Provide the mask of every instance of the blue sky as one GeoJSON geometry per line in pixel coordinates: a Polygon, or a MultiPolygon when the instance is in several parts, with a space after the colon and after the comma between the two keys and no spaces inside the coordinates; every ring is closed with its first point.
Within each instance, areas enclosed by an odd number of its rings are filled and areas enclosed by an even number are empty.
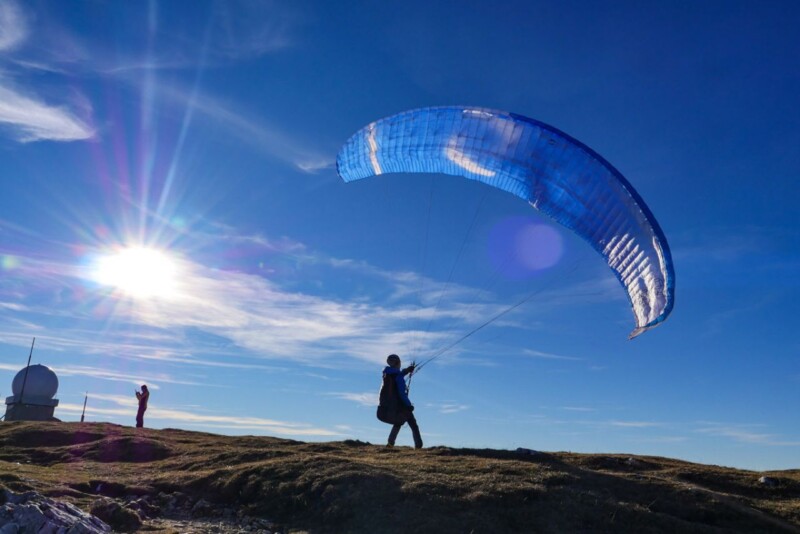
{"type": "Polygon", "coordinates": [[[38,338],[33,361],[53,367],[60,377],[58,417],[77,421],[85,391],[89,392],[88,420],[133,424],[136,386],[146,382],[153,390],[147,425],[320,440],[355,438],[382,444],[388,431],[373,415],[385,355],[423,360],[530,293],[536,297],[436,359],[414,378],[411,394],[427,445],[652,454],[754,469],[797,468],[800,463],[800,344],[797,340],[800,257],[795,223],[800,190],[800,36],[800,10],[794,2],[552,2],[463,3],[197,2],[76,3],[0,1],[0,395],[10,395],[12,377],[25,364],[31,337],[38,338]],[[634,321],[624,292],[592,248],[511,195],[458,177],[396,174],[345,184],[335,175],[335,154],[351,134],[373,120],[415,107],[464,104],[512,111],[554,125],[598,151],[628,178],[657,217],[673,252],[677,280],[675,310],[663,325],[628,342],[634,321]],[[560,243],[558,261],[547,269],[526,269],[509,249],[508,229],[544,224],[560,243]],[[164,280],[157,288],[130,285],[149,265],[112,269],[136,246],[159,251],[162,259],[148,280],[164,280]]]}

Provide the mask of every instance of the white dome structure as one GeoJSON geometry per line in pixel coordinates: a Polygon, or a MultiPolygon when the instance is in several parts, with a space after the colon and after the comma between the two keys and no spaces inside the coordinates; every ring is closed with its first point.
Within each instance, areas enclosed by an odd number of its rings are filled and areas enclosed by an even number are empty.
{"type": "Polygon", "coordinates": [[[59,400],[54,398],[58,390],[59,381],[54,371],[46,366],[38,364],[25,367],[17,373],[12,382],[12,396],[6,398],[6,413],[4,417],[6,421],[59,421],[54,416],[55,407],[59,404],[59,400]]]}
{"type": "Polygon", "coordinates": [[[18,397],[23,394],[25,398],[36,399],[44,399],[49,400],[54,398],[58,390],[59,382],[55,373],[49,368],[43,365],[37,364],[21,370],[17,374],[13,380],[12,385],[12,392],[14,396],[18,397]]]}

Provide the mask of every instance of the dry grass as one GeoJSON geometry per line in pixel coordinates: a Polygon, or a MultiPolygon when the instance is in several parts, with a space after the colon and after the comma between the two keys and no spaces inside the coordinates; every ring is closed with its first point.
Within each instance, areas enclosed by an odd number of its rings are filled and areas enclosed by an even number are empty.
{"type": "Polygon", "coordinates": [[[523,455],[508,451],[440,448],[417,450],[403,448],[391,449],[353,441],[314,444],[266,437],[232,437],[178,430],[140,430],[108,424],[44,423],[0,423],[0,485],[16,491],[31,489],[69,500],[87,509],[99,493],[113,497],[179,492],[276,521],[288,527],[316,533],[331,532],[375,533],[380,532],[484,533],[498,532],[800,532],[800,471],[758,473],[660,458],[562,453],[523,455]],[[766,474],[778,482],[773,488],[759,483],[758,478],[766,474]]]}

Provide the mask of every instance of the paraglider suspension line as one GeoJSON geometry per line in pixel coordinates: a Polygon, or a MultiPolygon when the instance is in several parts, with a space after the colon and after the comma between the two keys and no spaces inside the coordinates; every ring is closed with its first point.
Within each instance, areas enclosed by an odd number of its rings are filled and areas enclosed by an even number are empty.
{"type": "Polygon", "coordinates": [[[537,291],[528,295],[523,299],[502,311],[464,335],[455,341],[436,352],[433,356],[429,358],[419,365],[415,370],[416,372],[435,359],[447,352],[467,339],[471,336],[500,318],[529,301],[539,292],[537,291]]]}
{"type": "Polygon", "coordinates": [[[408,381],[406,387],[406,396],[408,396],[410,390],[411,384],[412,379],[416,370],[416,362],[412,359],[411,366],[415,368],[414,369],[409,375],[408,381]]]}
{"type": "MultiPolygon", "coordinates": [[[[434,192],[434,181],[431,175],[425,227],[425,233],[421,255],[421,273],[424,273],[426,269],[430,231],[430,225],[434,192]]],[[[417,351],[417,347],[422,341],[417,339],[417,335],[415,331],[412,340],[412,353],[417,351]]],[[[418,293],[419,297],[424,294],[425,286],[425,277],[421,275],[418,293]]]]}
{"type": "Polygon", "coordinates": [[[425,335],[429,332],[432,325],[435,314],[438,310],[444,296],[447,292],[454,273],[477,220],[481,208],[486,198],[489,188],[484,188],[483,194],[473,214],[472,220],[462,241],[455,259],[450,269],[449,275],[442,289],[439,294],[438,298],[428,322],[425,331],[425,335]]]}
{"type": "MultiPolygon", "coordinates": [[[[531,300],[545,289],[547,285],[543,287],[538,288],[516,303],[503,310],[486,321],[465,334],[450,344],[437,351],[429,358],[424,361],[416,368],[414,372],[418,371],[429,363],[458,345],[479,331],[519,307],[531,300]]],[[[565,276],[575,271],[578,266],[577,261],[568,273],[562,273],[561,276],[565,276]]]]}

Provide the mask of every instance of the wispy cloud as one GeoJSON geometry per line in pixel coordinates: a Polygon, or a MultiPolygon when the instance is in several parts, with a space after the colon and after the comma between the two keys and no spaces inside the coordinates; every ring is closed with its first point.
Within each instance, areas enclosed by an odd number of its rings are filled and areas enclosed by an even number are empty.
{"type": "Polygon", "coordinates": [[[0,302],[0,308],[4,308],[9,310],[18,311],[25,311],[29,309],[25,306],[20,304],[14,303],[4,302],[0,302]]]}
{"type": "MultiPolygon", "coordinates": [[[[143,327],[129,328],[123,325],[121,329],[106,326],[99,332],[96,323],[83,317],[83,312],[64,305],[57,309],[18,305],[0,302],[0,319],[4,320],[8,331],[4,331],[0,320],[0,342],[25,348],[30,346],[31,335],[37,336],[36,348],[61,352],[77,351],[83,354],[98,356],[105,362],[111,354],[115,360],[138,360],[162,365],[218,368],[273,372],[286,372],[286,367],[254,362],[235,347],[215,347],[187,340],[184,333],[160,329],[143,327]],[[21,314],[42,319],[46,316],[70,319],[71,328],[46,328],[38,323],[21,319],[21,314]],[[15,312],[6,317],[2,313],[4,309],[15,312]],[[194,352],[202,352],[203,357],[196,356],[194,352]]],[[[164,382],[183,383],[161,373],[135,376],[117,376],[112,372],[105,379],[139,383],[156,380],[164,382]]],[[[90,376],[91,367],[79,372],[77,368],[71,368],[70,373],[90,376]]],[[[97,368],[98,373],[103,373],[107,369],[97,368]]],[[[35,276],[35,270],[25,276],[35,276]]]]}
{"type": "MultiPolygon", "coordinates": [[[[59,376],[83,376],[101,380],[130,383],[137,386],[144,383],[148,384],[149,388],[156,390],[160,389],[159,383],[187,385],[200,385],[206,387],[222,387],[217,385],[177,379],[165,373],[151,373],[153,374],[130,372],[116,371],[112,369],[87,366],[71,366],[51,365],[50,368],[59,376]]],[[[15,372],[21,369],[20,365],[0,363],[0,369],[15,372]]]]}
{"type": "Polygon", "coordinates": [[[309,140],[290,134],[282,127],[250,110],[242,109],[240,104],[222,99],[211,95],[197,87],[188,87],[176,84],[169,84],[163,81],[155,84],[146,76],[144,80],[129,68],[115,68],[104,73],[126,83],[149,96],[154,95],[163,102],[178,109],[182,109],[185,116],[194,120],[201,119],[212,122],[220,134],[220,139],[229,138],[245,144],[258,152],[285,162],[304,172],[311,174],[334,167],[336,146],[332,145],[329,151],[322,150],[309,140]]]}
{"type": "Polygon", "coordinates": [[[342,392],[344,393],[330,393],[329,395],[337,398],[354,402],[360,405],[373,407],[378,405],[378,396],[375,392],[353,393],[342,392]]]}
{"type": "MultiPolygon", "coordinates": [[[[364,262],[325,256],[292,239],[237,234],[232,228],[205,223],[201,228],[180,229],[180,240],[196,251],[211,251],[218,259],[220,246],[235,247],[239,255],[245,246],[247,257],[260,257],[277,265],[288,260],[292,267],[284,277],[263,269],[221,269],[207,265],[203,252],[175,256],[179,286],[172,297],[134,300],[111,288],[99,286],[93,275],[93,258],[101,257],[105,249],[82,246],[82,256],[73,258],[65,253],[75,249],[70,243],[49,244],[39,250],[58,251],[58,259],[19,254],[0,280],[0,303],[0,319],[6,323],[0,330],[0,340],[22,346],[28,343],[30,336],[43,334],[43,325],[58,316],[63,328],[49,328],[40,343],[55,349],[136,360],[162,361],[169,364],[274,371],[282,369],[253,359],[285,360],[323,367],[333,358],[352,366],[355,360],[381,363],[388,350],[408,354],[433,354],[507,307],[486,290],[451,284],[441,302],[436,291],[419,292],[419,286],[438,287],[442,284],[410,272],[380,269],[364,262]],[[326,292],[326,287],[307,283],[311,280],[326,280],[333,277],[340,281],[335,293],[326,292]],[[45,295],[56,295],[54,301],[36,297],[45,295]]],[[[440,363],[498,364],[461,351],[450,352],[436,360],[440,363]]],[[[581,361],[581,357],[527,349],[525,356],[556,361],[581,361]]],[[[21,231],[4,225],[1,229],[12,239],[21,231]]],[[[137,377],[135,381],[146,382],[155,378],[137,377]]],[[[528,326],[510,323],[501,328],[528,326]]]]}
{"type": "Polygon", "coordinates": [[[284,49],[292,43],[291,34],[301,18],[291,5],[277,2],[232,1],[213,3],[209,26],[201,37],[194,28],[180,39],[170,40],[164,36],[176,33],[173,26],[169,32],[158,32],[155,27],[159,25],[157,13],[151,13],[150,39],[158,39],[158,47],[138,52],[133,59],[96,68],[101,75],[126,83],[143,93],[146,99],[154,105],[160,103],[181,111],[184,115],[184,129],[190,122],[200,120],[211,121],[222,139],[227,137],[251,147],[259,152],[289,163],[301,171],[313,173],[333,167],[337,144],[332,142],[329,150],[321,149],[301,133],[288,131],[294,125],[284,126],[252,109],[243,109],[240,102],[219,98],[200,88],[199,81],[203,72],[235,61],[250,59],[284,49]],[[192,85],[157,79],[155,71],[163,69],[194,70],[196,79],[192,85]],[[149,71],[142,77],[141,70],[149,71]]]}
{"type": "Polygon", "coordinates": [[[773,305],[775,298],[767,294],[752,298],[742,305],[730,307],[726,309],[719,309],[709,313],[705,319],[706,329],[703,334],[707,337],[716,336],[725,331],[726,325],[738,319],[749,321],[751,317],[761,315],[773,305]]]}
{"type": "Polygon", "coordinates": [[[654,443],[658,444],[673,443],[680,443],[685,442],[689,440],[689,438],[685,436],[654,436],[652,437],[645,437],[630,439],[630,441],[637,443],[654,443]]]}
{"type": "Polygon", "coordinates": [[[469,405],[453,402],[443,402],[441,403],[430,403],[425,405],[429,407],[438,411],[442,414],[451,414],[460,412],[469,409],[469,405]]]}
{"type": "Polygon", "coordinates": [[[698,433],[713,436],[728,438],[741,443],[774,446],[800,446],[800,440],[788,440],[779,435],[755,431],[756,425],[731,425],[720,423],[708,423],[695,431],[698,433]]]}
{"type": "MultiPolygon", "coordinates": [[[[272,365],[212,360],[188,356],[183,356],[171,351],[147,354],[143,353],[137,354],[136,358],[144,360],[153,360],[175,364],[187,364],[193,367],[202,366],[217,368],[255,370],[281,372],[287,370],[286,368],[272,365]]],[[[311,376],[317,376],[323,378],[328,378],[321,375],[315,375],[306,373],[311,376]]],[[[229,351],[228,357],[234,356],[233,351],[229,351]]]]}
{"type": "Polygon", "coordinates": [[[12,62],[19,67],[28,70],[58,74],[67,74],[66,70],[60,67],[43,62],[35,61],[31,60],[13,59],[12,62]]]}
{"type": "Polygon", "coordinates": [[[0,124],[6,125],[20,142],[28,142],[45,140],[62,141],[72,141],[89,139],[94,136],[94,129],[65,108],[52,106],[28,96],[24,96],[6,86],[0,85],[0,124]]]}
{"type": "MultiPolygon", "coordinates": [[[[331,396],[356,403],[363,406],[372,407],[376,407],[379,402],[378,396],[376,392],[350,393],[345,392],[341,393],[329,393],[330,397],[331,396]]],[[[469,409],[469,406],[461,403],[445,401],[438,403],[426,403],[426,407],[430,408],[444,414],[451,414],[463,411],[469,409]]]]}
{"type": "Polygon", "coordinates": [[[175,105],[190,106],[191,110],[212,121],[226,133],[264,153],[290,163],[302,171],[313,173],[334,166],[334,154],[323,152],[311,146],[310,142],[297,139],[291,136],[266,120],[257,120],[253,114],[237,109],[235,104],[218,99],[197,90],[184,89],[162,83],[155,88],[160,96],[175,105]]]}
{"type": "Polygon", "coordinates": [[[744,258],[763,255],[775,240],[781,237],[783,230],[775,228],[765,228],[748,225],[744,225],[737,227],[708,227],[701,233],[695,232],[685,235],[679,236],[677,240],[678,244],[673,250],[673,258],[684,263],[697,263],[713,265],[713,269],[718,269],[720,264],[732,264],[744,258]]]}
{"type": "MultiPolygon", "coordinates": [[[[648,429],[662,427],[667,427],[674,426],[663,422],[635,420],[628,421],[628,420],[571,420],[547,419],[548,422],[554,424],[562,424],[568,426],[577,426],[601,429],[608,431],[619,429],[648,429]]],[[[581,412],[586,410],[577,410],[581,412]]]]}
{"type": "Polygon", "coordinates": [[[562,355],[550,353],[529,349],[525,349],[521,352],[526,355],[535,358],[548,359],[553,360],[576,361],[582,361],[583,358],[571,356],[562,355]]]}
{"type": "Polygon", "coordinates": [[[274,1],[256,2],[235,0],[215,3],[213,46],[213,53],[235,59],[248,59],[286,48],[292,44],[291,32],[296,22],[297,15],[286,6],[274,1]]]}
{"type": "MultiPolygon", "coordinates": [[[[175,297],[134,301],[98,284],[93,278],[91,257],[101,252],[88,250],[86,258],[70,261],[17,256],[14,266],[4,270],[0,293],[9,321],[27,320],[36,330],[0,331],[0,338],[21,346],[39,330],[36,317],[68,316],[70,328],[49,329],[43,342],[62,349],[82,349],[97,354],[112,353],[119,357],[223,367],[231,357],[245,355],[318,363],[333,355],[353,357],[372,362],[381,360],[387,347],[408,347],[411,342],[419,352],[431,352],[470,325],[490,315],[499,307],[489,302],[467,306],[457,297],[441,303],[421,303],[409,295],[402,303],[347,296],[336,298],[290,288],[263,274],[215,269],[186,258],[174,258],[181,275],[175,297]],[[224,341],[228,349],[205,345],[192,331],[224,341]],[[42,302],[25,296],[28,292],[51,295],[57,287],[58,302],[42,302]],[[107,321],[101,336],[97,334],[97,318],[107,321]],[[194,356],[193,350],[217,355],[213,358],[194,356]],[[14,290],[14,295],[3,293],[3,285],[14,290]],[[18,302],[26,302],[24,310],[18,308],[18,302]]],[[[326,270],[318,275],[347,279],[342,274],[357,264],[314,256],[300,244],[260,238],[255,245],[277,253],[299,255],[292,276],[304,269],[326,270]]],[[[406,283],[407,275],[374,270],[375,281],[389,287],[381,293],[391,293],[396,285],[406,283]]],[[[219,237],[202,235],[191,237],[209,242],[212,249],[219,237]]],[[[229,365],[256,369],[255,364],[232,360],[229,365]]],[[[468,290],[455,289],[453,295],[467,298],[468,290]]]]}
{"type": "Polygon", "coordinates": [[[115,56],[113,66],[102,68],[105,73],[117,73],[146,70],[183,70],[210,69],[229,65],[234,62],[250,60],[282,51],[296,44],[296,29],[302,21],[301,13],[290,3],[274,1],[228,0],[222,2],[213,2],[208,17],[209,25],[202,31],[184,26],[186,18],[161,20],[165,12],[152,6],[148,15],[150,38],[158,43],[154,49],[135,51],[122,60],[115,56]]]}
{"type": "Polygon", "coordinates": [[[222,387],[215,384],[177,379],[166,373],[136,373],[116,371],[102,368],[86,366],[53,366],[53,370],[59,375],[68,376],[85,376],[97,379],[120,382],[127,382],[136,385],[146,383],[150,389],[160,389],[159,383],[177,384],[184,385],[194,385],[206,387],[222,387]]]}
{"type": "MultiPolygon", "coordinates": [[[[31,91],[22,89],[19,83],[11,84],[6,73],[5,78],[0,77],[0,125],[5,127],[19,142],[29,142],[46,140],[57,141],[72,141],[88,139],[94,137],[94,129],[84,120],[64,106],[49,104],[34,95],[31,91]]],[[[0,52],[11,53],[29,39],[28,21],[20,5],[12,0],[0,1],[0,52]]],[[[43,70],[56,71],[43,63],[10,57],[11,61],[24,70],[43,70]]]]}
{"type": "Polygon", "coordinates": [[[616,420],[607,422],[607,424],[614,427],[635,428],[648,428],[661,426],[664,424],[662,423],[647,421],[621,421],[616,420]]]}
{"type": "MultiPolygon", "coordinates": [[[[147,420],[172,421],[184,426],[193,426],[227,429],[236,431],[251,430],[272,434],[291,436],[323,436],[328,437],[342,435],[338,431],[316,427],[305,423],[290,422],[250,416],[240,416],[232,414],[208,414],[176,409],[162,408],[155,404],[148,407],[147,420]]],[[[132,417],[138,404],[135,398],[116,395],[94,394],[90,396],[91,402],[87,407],[86,414],[89,419],[107,416],[120,417],[132,417]],[[97,401],[102,405],[97,407],[97,401]]],[[[77,415],[83,411],[83,405],[65,403],[58,406],[59,412],[77,415]]]]}
{"type": "Polygon", "coordinates": [[[18,372],[23,367],[20,365],[16,365],[10,364],[0,363],[0,370],[4,370],[14,372],[18,372]]]}
{"type": "Polygon", "coordinates": [[[24,41],[27,35],[27,22],[21,10],[15,1],[11,0],[0,1],[0,51],[13,49],[24,41]]]}
{"type": "Polygon", "coordinates": [[[731,284],[738,286],[757,284],[763,288],[773,287],[773,292],[758,291],[767,298],[780,298],[785,296],[785,286],[793,282],[800,265],[800,258],[796,254],[787,254],[786,251],[795,250],[795,233],[789,228],[777,226],[758,226],[745,223],[735,226],[706,227],[703,232],[692,232],[677,237],[677,245],[673,250],[673,257],[686,267],[686,276],[690,278],[689,283],[701,283],[706,287],[728,288],[731,284]]]}

